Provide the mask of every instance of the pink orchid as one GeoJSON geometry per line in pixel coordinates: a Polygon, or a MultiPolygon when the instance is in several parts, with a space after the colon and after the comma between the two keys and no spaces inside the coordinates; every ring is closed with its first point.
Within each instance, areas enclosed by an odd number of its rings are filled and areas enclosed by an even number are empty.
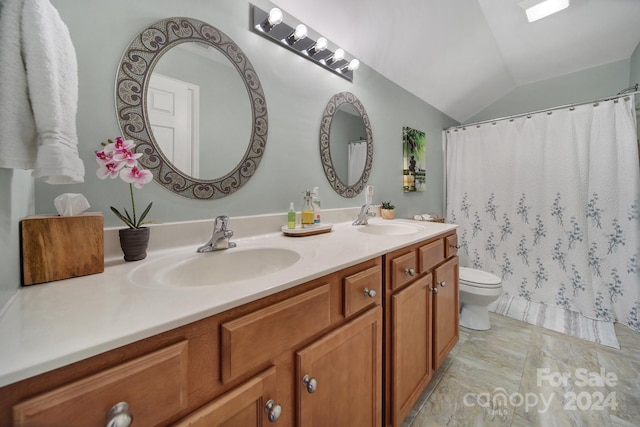
{"type": "Polygon", "coordinates": [[[113,179],[119,176],[124,181],[129,183],[130,194],[131,198],[132,215],[124,208],[124,214],[112,206],[111,209],[116,215],[120,219],[131,229],[140,229],[144,223],[144,220],[153,205],[150,203],[139,218],[137,216],[133,188],[134,186],[139,189],[152,180],[153,176],[150,171],[142,169],[138,166],[138,159],[142,157],[142,153],[135,153],[135,142],[132,140],[126,140],[119,136],[113,140],[109,139],[107,143],[102,143],[103,151],[95,151],[96,159],[99,167],[96,173],[101,180],[109,177],[113,179]]]}
{"type": "Polygon", "coordinates": [[[137,166],[137,159],[141,157],[143,153],[136,153],[124,148],[114,152],[113,157],[114,160],[120,162],[125,162],[128,167],[132,167],[137,166]]]}
{"type": "Polygon", "coordinates": [[[110,140],[108,144],[104,147],[105,152],[119,152],[125,150],[131,151],[135,146],[135,142],[132,140],[125,140],[121,137],[117,137],[114,141],[110,140]]]}
{"type": "Polygon", "coordinates": [[[113,161],[113,153],[111,152],[99,151],[95,150],[96,159],[97,161],[100,166],[103,166],[113,161]]]}
{"type": "Polygon", "coordinates": [[[125,164],[122,163],[112,162],[102,164],[97,170],[96,173],[99,178],[102,179],[109,177],[113,179],[117,178],[120,174],[121,170],[125,164]]]}
{"type": "Polygon", "coordinates": [[[151,173],[147,170],[141,170],[136,165],[131,168],[125,168],[120,171],[120,176],[124,181],[134,185],[135,187],[140,189],[147,183],[151,181],[153,177],[151,173]]]}

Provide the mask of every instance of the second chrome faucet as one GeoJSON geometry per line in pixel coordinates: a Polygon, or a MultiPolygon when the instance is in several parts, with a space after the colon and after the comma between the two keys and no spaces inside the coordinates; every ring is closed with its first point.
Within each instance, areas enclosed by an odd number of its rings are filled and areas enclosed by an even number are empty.
{"type": "Polygon", "coordinates": [[[370,204],[366,204],[361,207],[361,208],[356,219],[352,224],[353,225],[368,225],[368,219],[371,217],[375,217],[376,213],[370,212],[371,205],[370,204]]]}

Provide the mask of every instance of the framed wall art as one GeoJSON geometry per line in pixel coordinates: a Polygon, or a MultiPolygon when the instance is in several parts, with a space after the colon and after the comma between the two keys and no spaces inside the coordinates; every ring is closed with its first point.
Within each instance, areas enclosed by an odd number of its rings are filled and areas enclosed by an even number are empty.
{"type": "Polygon", "coordinates": [[[404,158],[403,183],[404,192],[408,192],[425,191],[426,183],[426,136],[424,132],[408,127],[403,127],[403,156],[404,158]]]}

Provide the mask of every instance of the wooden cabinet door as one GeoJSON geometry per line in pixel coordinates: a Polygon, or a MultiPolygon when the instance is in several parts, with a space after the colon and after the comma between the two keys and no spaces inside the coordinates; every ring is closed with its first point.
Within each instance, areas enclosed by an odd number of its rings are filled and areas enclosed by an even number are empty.
{"type": "Polygon", "coordinates": [[[306,427],[323,426],[338,426],[379,427],[382,423],[382,310],[380,306],[372,308],[348,323],[333,331],[296,353],[297,383],[297,403],[298,425],[306,427]],[[307,381],[302,383],[306,376],[307,381]]]}
{"type": "Polygon", "coordinates": [[[428,274],[406,288],[391,297],[391,346],[392,373],[391,396],[392,401],[391,412],[392,425],[400,426],[403,420],[420,395],[422,391],[432,377],[432,346],[431,342],[432,306],[431,290],[432,282],[432,275],[428,274]]]}
{"type": "Polygon", "coordinates": [[[278,411],[282,408],[276,408],[277,403],[274,399],[276,368],[272,367],[226,393],[188,416],[172,427],[255,427],[269,425],[269,413],[265,408],[268,402],[273,402],[272,411],[278,411]]]}
{"type": "Polygon", "coordinates": [[[454,257],[437,267],[434,271],[434,287],[433,320],[434,371],[439,368],[449,352],[457,342],[459,337],[459,279],[458,258],[454,257]]]}

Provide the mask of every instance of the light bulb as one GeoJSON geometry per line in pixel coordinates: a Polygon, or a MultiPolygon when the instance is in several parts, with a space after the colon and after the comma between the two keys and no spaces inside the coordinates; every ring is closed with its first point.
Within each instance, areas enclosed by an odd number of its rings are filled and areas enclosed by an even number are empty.
{"type": "Polygon", "coordinates": [[[305,38],[307,34],[307,27],[303,24],[299,24],[293,32],[291,33],[284,39],[282,41],[291,46],[297,42],[298,41],[305,38]]]}
{"type": "Polygon", "coordinates": [[[305,38],[307,34],[307,27],[303,24],[299,24],[296,28],[293,35],[296,41],[305,38]]]}
{"type": "Polygon", "coordinates": [[[322,51],[326,49],[328,45],[328,42],[326,38],[322,37],[321,37],[316,41],[315,48],[317,52],[322,51]]]}
{"type": "Polygon", "coordinates": [[[345,53],[343,49],[341,48],[339,48],[334,52],[333,57],[333,61],[331,62],[336,62],[342,60],[344,57],[345,53]]]}
{"type": "Polygon", "coordinates": [[[326,49],[328,45],[328,42],[326,38],[322,37],[320,37],[315,43],[314,45],[313,45],[304,52],[309,56],[313,56],[322,51],[326,49]]]}
{"type": "Polygon", "coordinates": [[[352,59],[349,64],[347,68],[348,68],[348,70],[354,71],[358,69],[360,65],[360,61],[357,59],[352,59]]]}
{"type": "Polygon", "coordinates": [[[335,69],[341,73],[344,73],[348,71],[354,71],[358,69],[360,65],[360,61],[359,60],[354,58],[346,65],[339,67],[335,69]]]}
{"type": "Polygon", "coordinates": [[[283,15],[281,10],[277,8],[272,8],[269,13],[268,20],[269,23],[272,27],[281,23],[283,19],[283,15]]]}

